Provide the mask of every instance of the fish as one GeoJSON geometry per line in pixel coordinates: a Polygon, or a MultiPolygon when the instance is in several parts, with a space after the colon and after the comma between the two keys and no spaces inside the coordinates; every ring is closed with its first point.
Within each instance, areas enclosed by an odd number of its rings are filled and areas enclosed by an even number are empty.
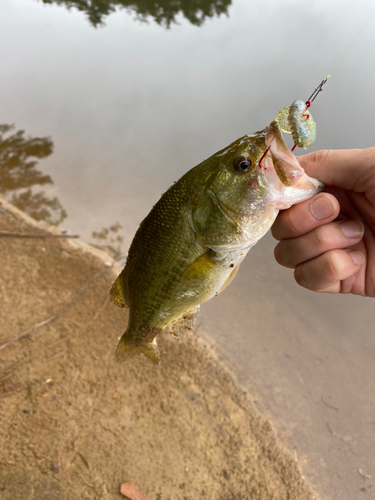
{"type": "Polygon", "coordinates": [[[157,336],[165,330],[177,337],[182,337],[193,328],[195,317],[200,305],[223,291],[235,277],[244,258],[257,241],[265,235],[272,225],[279,211],[309,198],[323,189],[324,185],[316,179],[307,176],[283,138],[280,124],[275,120],[263,130],[241,137],[190,170],[166,191],[141,223],[130,246],[125,266],[113,284],[110,293],[111,300],[119,306],[129,309],[128,327],[118,342],[115,354],[116,361],[124,361],[142,352],[153,364],[160,364],[160,354],[157,343],[157,336]]]}

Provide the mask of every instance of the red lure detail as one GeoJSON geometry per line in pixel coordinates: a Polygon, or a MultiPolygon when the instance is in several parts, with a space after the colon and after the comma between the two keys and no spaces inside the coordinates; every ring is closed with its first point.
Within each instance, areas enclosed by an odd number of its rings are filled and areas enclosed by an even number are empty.
{"type": "MultiPolygon", "coordinates": [[[[323,86],[327,81],[329,77],[329,76],[325,78],[314,91],[306,102],[306,107],[309,108],[312,104],[312,103],[320,92],[323,90],[323,86]]],[[[291,150],[293,152],[296,147],[296,145],[295,144],[291,150]]],[[[305,114],[302,116],[307,116],[306,120],[307,119],[309,118],[309,116],[305,114]]]]}
{"type": "MultiPolygon", "coordinates": [[[[306,104],[305,102],[307,108],[308,108],[312,105],[312,101],[308,100],[307,102],[306,100],[306,104]]],[[[302,116],[306,117],[306,121],[308,119],[310,115],[307,113],[302,115],[302,116]]],[[[293,148],[291,149],[292,153],[295,149],[296,147],[296,144],[294,144],[293,148]]]]}

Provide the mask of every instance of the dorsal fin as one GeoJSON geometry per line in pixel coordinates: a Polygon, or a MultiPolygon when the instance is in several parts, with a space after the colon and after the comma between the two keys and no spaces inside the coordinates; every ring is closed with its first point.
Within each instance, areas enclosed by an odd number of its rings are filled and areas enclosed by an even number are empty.
{"type": "Polygon", "coordinates": [[[122,284],[122,275],[123,271],[122,271],[113,283],[110,292],[110,298],[112,302],[113,302],[120,307],[125,308],[123,307],[128,307],[125,301],[122,284]]]}

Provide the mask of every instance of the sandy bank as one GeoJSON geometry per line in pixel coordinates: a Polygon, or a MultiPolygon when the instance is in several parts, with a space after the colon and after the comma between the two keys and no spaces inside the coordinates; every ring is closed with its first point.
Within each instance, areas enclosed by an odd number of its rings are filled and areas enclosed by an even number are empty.
{"type": "MultiPolygon", "coordinates": [[[[205,341],[193,334],[181,341],[165,336],[160,339],[162,365],[156,368],[141,356],[122,366],[113,361],[114,348],[126,325],[126,313],[109,302],[108,291],[117,271],[112,269],[92,283],[68,312],[56,320],[0,351],[0,498],[5,500],[30,499],[47,500],[122,498],[118,488],[123,481],[135,481],[145,490],[150,500],[194,500],[206,498],[210,500],[311,500],[315,497],[301,477],[297,464],[279,445],[271,424],[257,415],[249,403],[248,397],[236,383],[230,373],[217,360],[213,351],[205,341]]],[[[0,289],[1,297],[0,320],[0,343],[58,312],[66,306],[90,277],[104,268],[109,257],[72,241],[57,239],[0,238],[0,289]]],[[[0,199],[0,231],[47,233],[39,225],[0,199]]]]}

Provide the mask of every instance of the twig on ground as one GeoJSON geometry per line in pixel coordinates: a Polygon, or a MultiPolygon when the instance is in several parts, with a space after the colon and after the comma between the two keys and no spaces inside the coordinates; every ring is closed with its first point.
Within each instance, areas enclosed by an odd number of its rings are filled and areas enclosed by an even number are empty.
{"type": "Polygon", "coordinates": [[[14,389],[13,389],[9,391],[4,393],[0,393],[0,398],[6,397],[18,392],[22,391],[21,390],[27,389],[31,386],[29,385],[25,385],[18,388],[14,389]]]}
{"type": "Polygon", "coordinates": [[[59,312],[47,319],[35,325],[17,336],[6,341],[0,344],[0,351],[6,347],[25,337],[30,334],[37,329],[43,326],[52,322],[57,319],[66,312],[72,307],[73,307],[79,298],[83,293],[88,286],[96,279],[102,275],[110,270],[114,266],[115,262],[108,266],[99,272],[94,275],[88,280],[86,282],[71,302],[64,308],[59,312]]]}
{"type": "Polygon", "coordinates": [[[0,231],[0,237],[11,237],[32,238],[79,238],[79,235],[59,234],[41,234],[25,233],[21,233],[4,231],[0,231]]]}
{"type": "Polygon", "coordinates": [[[20,416],[18,412],[17,415],[17,416],[23,427],[27,430],[29,430],[28,426],[26,424],[20,416]]]}
{"type": "Polygon", "coordinates": [[[6,371],[1,374],[0,377],[0,382],[5,379],[9,377],[21,364],[21,362],[17,362],[19,363],[16,363],[12,366],[6,371]]]}
{"type": "Polygon", "coordinates": [[[340,410],[336,407],[328,403],[324,400],[323,396],[321,396],[321,400],[322,402],[326,407],[331,409],[335,411],[339,411],[340,410]]]}
{"type": "Polygon", "coordinates": [[[81,473],[79,471],[78,474],[84,483],[89,486],[93,488],[95,488],[95,485],[92,484],[85,480],[81,473]]]}
{"type": "Polygon", "coordinates": [[[60,351],[56,354],[50,357],[49,359],[53,359],[58,357],[59,356],[63,354],[69,350],[69,348],[67,348],[65,349],[60,351]]]}

